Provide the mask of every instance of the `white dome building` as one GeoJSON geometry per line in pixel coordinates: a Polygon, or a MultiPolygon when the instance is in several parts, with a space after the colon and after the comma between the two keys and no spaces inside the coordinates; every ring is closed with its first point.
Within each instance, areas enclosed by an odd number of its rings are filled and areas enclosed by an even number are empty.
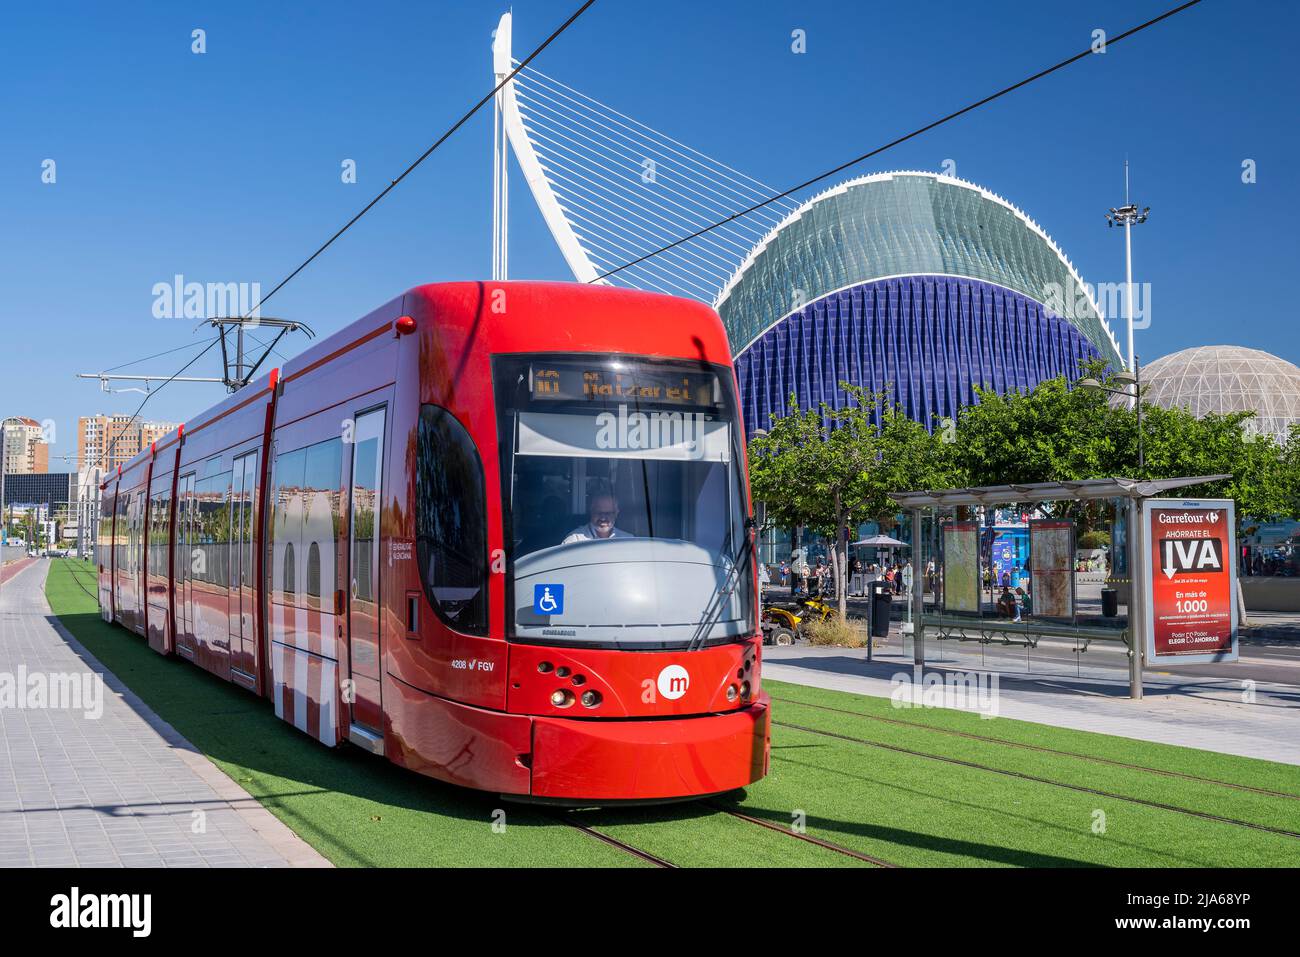
{"type": "Polygon", "coordinates": [[[1300,367],[1267,352],[1238,346],[1217,345],[1191,348],[1158,359],[1141,369],[1144,398],[1152,404],[1167,408],[1182,407],[1199,417],[1209,413],[1256,412],[1255,423],[1261,433],[1273,435],[1279,442],[1286,442],[1290,426],[1300,423],[1300,367]]]}

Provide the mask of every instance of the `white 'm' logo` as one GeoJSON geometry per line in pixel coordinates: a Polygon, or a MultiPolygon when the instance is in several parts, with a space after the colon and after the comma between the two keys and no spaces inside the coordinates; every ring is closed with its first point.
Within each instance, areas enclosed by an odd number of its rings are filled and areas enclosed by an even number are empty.
{"type": "Polygon", "coordinates": [[[689,675],[685,668],[679,665],[671,664],[662,669],[657,678],[657,685],[659,693],[665,698],[672,700],[682,697],[688,689],[690,680],[689,675]]]}

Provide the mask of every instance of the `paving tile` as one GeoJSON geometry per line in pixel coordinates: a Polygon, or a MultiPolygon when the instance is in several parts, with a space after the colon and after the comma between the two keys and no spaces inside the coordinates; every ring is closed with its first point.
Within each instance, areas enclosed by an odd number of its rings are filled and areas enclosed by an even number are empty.
{"type": "Polygon", "coordinates": [[[97,721],[74,709],[0,709],[0,866],[247,866],[252,859],[262,866],[320,865],[328,863],[282,825],[268,833],[230,803],[258,805],[243,791],[128,691],[78,643],[51,623],[43,591],[49,560],[38,561],[7,580],[0,592],[0,672],[14,673],[21,665],[30,673],[83,674],[94,671],[104,676],[103,712],[97,721]],[[188,828],[195,808],[208,813],[207,834],[193,834],[188,828]]]}

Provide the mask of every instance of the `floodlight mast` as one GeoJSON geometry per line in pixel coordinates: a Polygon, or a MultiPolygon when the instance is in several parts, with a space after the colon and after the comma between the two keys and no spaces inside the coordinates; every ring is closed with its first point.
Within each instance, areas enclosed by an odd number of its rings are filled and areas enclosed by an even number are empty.
{"type": "Polygon", "coordinates": [[[1126,248],[1126,286],[1127,354],[1128,371],[1133,371],[1135,359],[1133,306],[1132,254],[1131,249],[1131,226],[1146,222],[1151,208],[1146,207],[1140,211],[1129,199],[1129,168],[1127,158],[1125,164],[1125,205],[1119,208],[1111,208],[1106,215],[1108,228],[1117,224],[1124,227],[1126,248]]]}

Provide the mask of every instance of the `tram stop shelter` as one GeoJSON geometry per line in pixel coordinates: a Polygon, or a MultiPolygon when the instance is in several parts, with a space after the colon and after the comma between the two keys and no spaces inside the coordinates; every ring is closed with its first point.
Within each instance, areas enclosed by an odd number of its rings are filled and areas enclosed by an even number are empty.
{"type": "MultiPolygon", "coordinates": [[[[1228,479],[1231,475],[1207,475],[1156,480],[1142,480],[1118,477],[1085,480],[894,492],[889,495],[911,517],[913,552],[918,574],[913,574],[911,600],[915,668],[925,667],[925,631],[943,638],[1035,646],[1039,637],[1065,637],[1088,642],[1096,640],[1121,640],[1128,646],[1130,698],[1142,698],[1142,671],[1149,618],[1144,607],[1148,589],[1139,586],[1152,576],[1151,549],[1144,530],[1142,503],[1180,489],[1228,479]],[[1117,499],[1116,510],[1124,509],[1130,586],[1126,622],[1123,627],[1081,623],[1076,611],[1067,616],[1036,616],[1019,621],[985,616],[978,590],[982,552],[978,544],[979,525],[957,519],[958,509],[1002,507],[1117,499]],[[964,546],[975,541],[974,549],[953,547],[954,555],[940,554],[932,542],[930,554],[935,560],[937,576],[944,584],[944,600],[928,613],[925,608],[926,575],[922,574],[923,517],[929,513],[931,530],[937,541],[940,514],[951,509],[955,515],[945,528],[974,530],[964,546]],[[974,611],[954,612],[948,601],[948,583],[973,581],[977,587],[974,611]],[[948,560],[964,563],[961,568],[947,568],[948,560]]],[[[1069,549],[1057,548],[1058,553],[1068,554],[1069,603],[1074,606],[1074,581],[1073,526],[1057,520],[1069,549]]],[[[1224,552],[1231,573],[1231,548],[1224,552]]],[[[1233,632],[1236,624],[1234,604],[1233,632]]]]}

